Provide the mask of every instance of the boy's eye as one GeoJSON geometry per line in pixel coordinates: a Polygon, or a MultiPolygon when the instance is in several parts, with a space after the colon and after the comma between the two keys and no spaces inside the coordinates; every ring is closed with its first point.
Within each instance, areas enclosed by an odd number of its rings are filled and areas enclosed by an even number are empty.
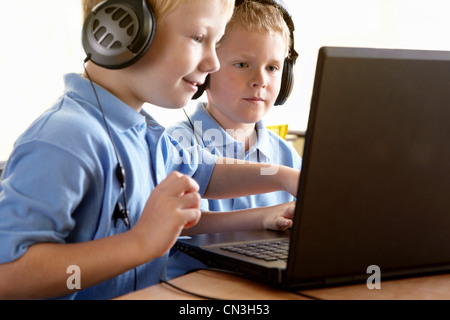
{"type": "Polygon", "coordinates": [[[279,68],[276,66],[270,66],[267,68],[269,72],[276,72],[279,68]]]}
{"type": "Polygon", "coordinates": [[[237,68],[241,68],[241,69],[249,67],[248,66],[248,64],[244,62],[238,62],[240,63],[235,63],[235,65],[237,68]]]}
{"type": "Polygon", "coordinates": [[[194,36],[193,39],[194,41],[198,43],[202,43],[204,39],[204,36],[202,35],[196,35],[198,36],[194,36]]]}

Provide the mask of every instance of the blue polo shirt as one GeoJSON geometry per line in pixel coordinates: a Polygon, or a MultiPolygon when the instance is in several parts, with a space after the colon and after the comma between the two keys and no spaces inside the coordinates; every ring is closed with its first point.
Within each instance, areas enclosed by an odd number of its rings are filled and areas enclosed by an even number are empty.
{"type": "MultiPolygon", "coordinates": [[[[117,201],[122,202],[122,190],[116,175],[117,158],[90,82],[78,74],[65,75],[65,92],[55,104],[45,112],[18,138],[4,171],[0,185],[0,263],[12,262],[22,256],[30,245],[44,242],[59,243],[77,243],[106,237],[127,231],[128,227],[120,221],[115,225],[112,217],[117,201]]],[[[127,196],[131,226],[135,225],[152,191],[171,171],[176,170],[191,176],[200,184],[202,194],[206,188],[216,159],[199,148],[182,149],[180,145],[165,133],[163,128],[145,112],[138,113],[106,90],[95,86],[123,166],[126,172],[127,196]]],[[[135,278],[133,269],[110,280],[62,298],[75,299],[108,299],[132,292],[135,278]]],[[[158,283],[164,277],[168,254],[137,267],[137,289],[158,283]]]]}

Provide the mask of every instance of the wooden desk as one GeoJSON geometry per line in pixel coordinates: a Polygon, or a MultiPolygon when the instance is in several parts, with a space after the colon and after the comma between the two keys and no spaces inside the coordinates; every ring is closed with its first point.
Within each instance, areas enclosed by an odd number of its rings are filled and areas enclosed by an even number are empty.
{"type": "Polygon", "coordinates": [[[443,274],[441,275],[436,275],[420,277],[414,277],[402,279],[381,281],[381,289],[376,289],[372,290],[368,289],[365,283],[361,284],[302,291],[302,293],[307,294],[325,300],[450,300],[450,274],[443,274]]]}
{"type": "MultiPolygon", "coordinates": [[[[225,300],[308,300],[308,297],[324,300],[450,300],[450,274],[427,276],[385,281],[381,281],[381,289],[369,290],[365,283],[361,284],[300,291],[298,293],[285,291],[230,274],[206,270],[201,270],[172,280],[169,282],[183,289],[208,297],[225,300]]],[[[200,298],[178,290],[163,283],[117,298],[123,300],[191,300],[200,298]]]]}
{"type": "MultiPolygon", "coordinates": [[[[181,288],[208,297],[225,300],[304,300],[307,299],[297,294],[281,290],[240,277],[226,273],[206,270],[201,270],[180,277],[172,280],[169,282],[181,288]]],[[[151,300],[155,299],[162,300],[187,300],[202,299],[187,293],[184,293],[163,283],[117,298],[123,300],[151,300]]]]}

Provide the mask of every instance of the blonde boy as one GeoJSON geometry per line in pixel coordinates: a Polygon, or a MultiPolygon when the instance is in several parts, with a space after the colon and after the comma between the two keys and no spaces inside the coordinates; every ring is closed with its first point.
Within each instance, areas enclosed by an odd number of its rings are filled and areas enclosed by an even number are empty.
{"type": "MultiPolygon", "coordinates": [[[[273,1],[243,0],[235,9],[233,16],[227,26],[225,34],[219,43],[217,50],[221,68],[209,76],[206,92],[208,97],[208,103],[200,102],[188,119],[169,127],[166,131],[185,146],[199,145],[216,155],[248,161],[279,164],[300,169],[301,159],[297,151],[283,139],[267,129],[262,119],[273,106],[280,92],[285,58],[289,57],[292,40],[289,28],[283,17],[283,11],[273,1]]],[[[268,194],[260,194],[239,198],[202,201],[202,209],[216,211],[227,211],[252,207],[261,207],[293,201],[293,196],[285,192],[276,192],[268,194]]]]}
{"type": "MultiPolygon", "coordinates": [[[[196,232],[202,232],[206,224],[209,230],[224,230],[245,227],[282,229],[289,225],[292,211],[290,206],[284,205],[256,213],[257,219],[237,211],[237,219],[225,226],[220,225],[221,216],[204,215],[200,221],[199,199],[201,194],[207,197],[233,196],[281,189],[296,194],[298,171],[281,167],[276,176],[264,177],[259,175],[260,166],[255,164],[235,165],[197,165],[193,163],[174,164],[172,156],[183,151],[141,107],[146,102],[168,108],[179,108],[185,105],[208,75],[220,69],[215,48],[231,15],[233,0],[153,0],[148,2],[155,12],[157,28],[152,44],[142,58],[121,69],[106,68],[87,60],[85,76],[70,74],[65,77],[66,91],[56,104],[34,122],[18,140],[5,168],[0,186],[0,299],[68,298],[73,299],[109,299],[156,283],[164,277],[167,254],[181,232],[195,225],[196,232]],[[117,174],[118,161],[127,175],[117,174]],[[238,183],[243,175],[249,183],[238,183]],[[127,206],[124,212],[119,203],[127,206]]],[[[100,1],[83,1],[86,14],[100,1]]]]}

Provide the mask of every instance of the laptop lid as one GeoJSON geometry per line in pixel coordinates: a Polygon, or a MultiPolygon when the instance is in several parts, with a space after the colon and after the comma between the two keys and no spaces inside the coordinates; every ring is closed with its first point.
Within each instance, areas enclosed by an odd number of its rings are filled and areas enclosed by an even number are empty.
{"type": "MultiPolygon", "coordinates": [[[[350,283],[367,279],[369,266],[378,266],[382,278],[413,275],[450,269],[450,247],[446,246],[450,239],[448,228],[450,224],[450,150],[448,146],[450,138],[450,52],[414,50],[325,47],[320,49],[317,64],[293,229],[291,235],[289,256],[286,269],[278,270],[278,276],[268,277],[270,281],[293,287],[350,283]]],[[[264,281],[264,271],[253,272],[247,260],[243,268],[236,257],[219,257],[217,251],[205,261],[220,261],[220,265],[259,275],[264,281]]],[[[206,253],[198,248],[189,250],[198,257],[206,253]]],[[[218,239],[218,235],[209,235],[208,238],[218,239]]],[[[207,248],[207,244],[203,242],[200,247],[207,248]]],[[[188,243],[183,241],[184,249],[188,243]]]]}
{"type": "Polygon", "coordinates": [[[334,279],[330,282],[348,282],[367,278],[367,268],[374,265],[380,268],[382,277],[407,275],[450,269],[450,247],[446,245],[450,240],[450,196],[450,124],[450,53],[433,51],[327,47],[320,50],[317,65],[295,219],[295,228],[291,244],[291,253],[287,273],[290,282],[299,283],[310,280],[334,279]]]}

